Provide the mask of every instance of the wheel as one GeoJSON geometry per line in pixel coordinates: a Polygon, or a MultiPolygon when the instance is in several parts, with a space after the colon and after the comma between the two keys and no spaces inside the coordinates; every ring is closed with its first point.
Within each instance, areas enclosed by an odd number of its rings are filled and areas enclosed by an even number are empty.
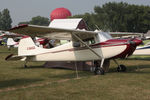
{"type": "Polygon", "coordinates": [[[104,69],[102,68],[97,68],[99,69],[95,69],[94,73],[96,74],[94,75],[104,75],[104,69]]]}
{"type": "Polygon", "coordinates": [[[125,72],[126,70],[126,66],[124,65],[120,65],[117,67],[117,71],[120,72],[125,72]]]}
{"type": "Polygon", "coordinates": [[[25,65],[24,64],[24,68],[27,68],[29,66],[25,65]]]}

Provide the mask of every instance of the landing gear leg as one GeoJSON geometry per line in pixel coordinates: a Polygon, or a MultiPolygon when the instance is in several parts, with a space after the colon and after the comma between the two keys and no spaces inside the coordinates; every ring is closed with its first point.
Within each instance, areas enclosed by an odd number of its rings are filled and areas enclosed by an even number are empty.
{"type": "Polygon", "coordinates": [[[27,61],[25,61],[24,68],[25,68],[29,67],[27,65],[27,61]]]}
{"type": "Polygon", "coordinates": [[[118,66],[117,69],[118,72],[125,72],[127,68],[126,67],[125,65],[119,65],[117,61],[114,59],[113,60],[117,65],[118,66]]]}
{"type": "Polygon", "coordinates": [[[105,72],[103,68],[104,59],[103,58],[100,65],[99,63],[101,62],[96,61],[94,62],[95,68],[95,72],[94,70],[95,75],[104,75],[105,72]]]}

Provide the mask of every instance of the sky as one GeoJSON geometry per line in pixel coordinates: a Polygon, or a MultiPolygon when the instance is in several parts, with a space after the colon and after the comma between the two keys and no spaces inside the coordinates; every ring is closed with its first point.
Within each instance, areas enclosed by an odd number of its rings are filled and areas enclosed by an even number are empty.
{"type": "Polygon", "coordinates": [[[90,13],[94,12],[93,8],[96,6],[101,6],[106,3],[109,2],[113,2],[113,1],[117,2],[121,2],[121,1],[125,2],[129,4],[146,5],[150,6],[150,0],[0,0],[0,11],[1,11],[6,8],[10,11],[10,15],[13,21],[12,25],[14,26],[18,24],[20,22],[26,21],[30,21],[32,17],[41,16],[45,17],[50,18],[50,13],[56,8],[64,7],[65,8],[69,9],[71,11],[72,15],[83,14],[87,12],[90,13]]]}

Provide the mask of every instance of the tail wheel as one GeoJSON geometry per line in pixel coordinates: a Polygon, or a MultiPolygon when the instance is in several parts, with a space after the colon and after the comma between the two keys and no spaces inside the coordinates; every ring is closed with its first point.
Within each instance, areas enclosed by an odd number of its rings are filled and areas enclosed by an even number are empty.
{"type": "Polygon", "coordinates": [[[117,67],[117,71],[120,72],[125,72],[126,70],[126,66],[124,65],[120,65],[117,67]]]}
{"type": "Polygon", "coordinates": [[[99,69],[95,69],[94,73],[96,74],[94,75],[104,75],[104,71],[105,72],[103,68],[97,68],[99,69]]]}
{"type": "Polygon", "coordinates": [[[25,65],[24,64],[24,68],[27,68],[29,66],[25,65]]]}

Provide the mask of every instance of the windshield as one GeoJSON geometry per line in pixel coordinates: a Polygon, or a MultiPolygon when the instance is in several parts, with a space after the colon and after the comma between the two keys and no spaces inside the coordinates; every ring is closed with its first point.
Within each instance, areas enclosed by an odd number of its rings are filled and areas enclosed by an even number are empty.
{"type": "Polygon", "coordinates": [[[106,41],[110,39],[112,39],[112,37],[109,33],[105,32],[101,32],[97,35],[99,35],[99,39],[101,39],[98,41],[102,42],[106,41]]]}

